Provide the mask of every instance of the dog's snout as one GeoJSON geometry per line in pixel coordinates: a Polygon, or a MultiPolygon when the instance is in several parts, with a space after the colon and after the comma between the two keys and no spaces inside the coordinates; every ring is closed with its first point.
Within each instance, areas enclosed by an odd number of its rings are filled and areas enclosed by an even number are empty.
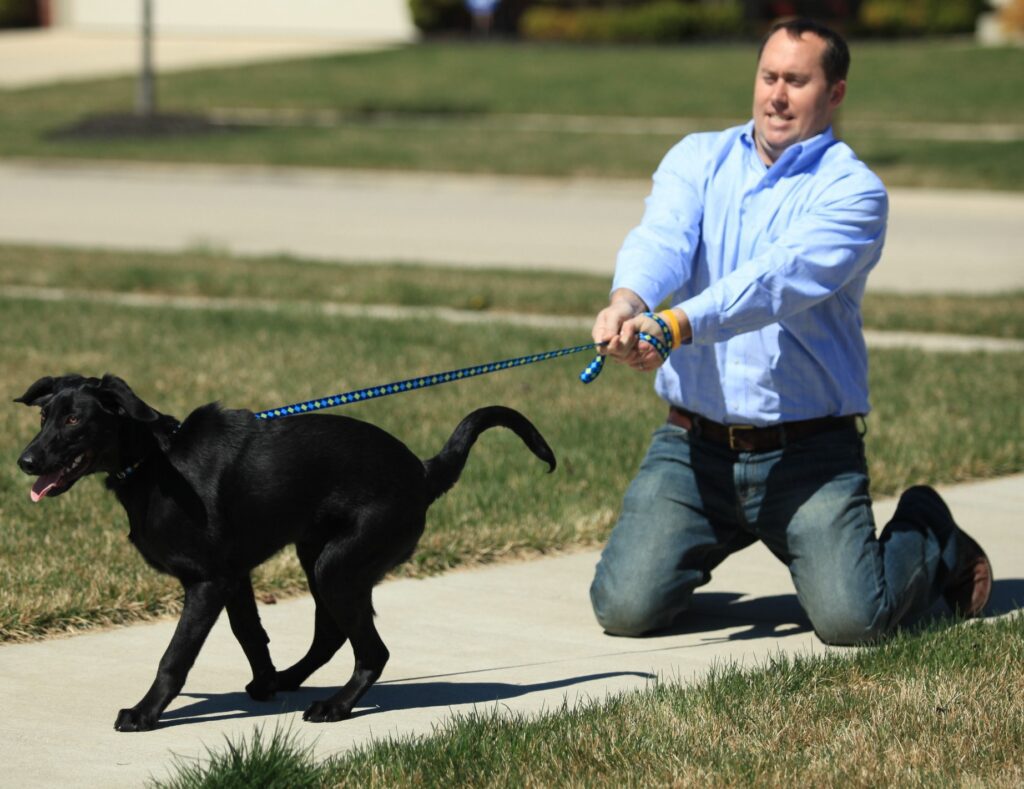
{"type": "Polygon", "coordinates": [[[32,452],[27,451],[18,458],[18,466],[26,473],[32,475],[37,475],[41,473],[41,467],[37,458],[32,452]]]}

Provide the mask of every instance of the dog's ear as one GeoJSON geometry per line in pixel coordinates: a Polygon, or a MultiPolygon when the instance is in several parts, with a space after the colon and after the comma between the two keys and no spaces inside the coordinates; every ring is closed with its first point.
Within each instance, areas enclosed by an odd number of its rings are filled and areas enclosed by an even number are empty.
{"type": "Polygon", "coordinates": [[[101,407],[109,413],[117,415],[127,416],[134,420],[147,423],[154,422],[161,418],[161,414],[144,402],[135,394],[124,380],[111,374],[106,374],[98,382],[94,390],[101,407]]]}
{"type": "Polygon", "coordinates": [[[21,397],[15,398],[14,402],[22,403],[28,406],[45,406],[53,397],[56,393],[66,388],[75,388],[81,386],[87,379],[79,374],[56,377],[48,376],[41,378],[31,385],[21,397]]]}

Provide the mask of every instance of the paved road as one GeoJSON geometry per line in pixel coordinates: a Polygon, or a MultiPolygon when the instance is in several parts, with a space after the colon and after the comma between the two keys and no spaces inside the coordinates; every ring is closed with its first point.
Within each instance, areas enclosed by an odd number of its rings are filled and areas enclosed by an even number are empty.
{"type": "MultiPolygon", "coordinates": [[[[611,273],[616,251],[627,231],[639,220],[649,182],[640,180],[557,179],[317,170],[6,162],[0,165],[0,241],[146,250],[214,248],[245,255],[285,253],[329,261],[394,261],[611,273]]],[[[877,290],[951,292],[997,292],[1024,287],[1024,195],[899,189],[892,192],[891,222],[885,257],[868,282],[877,290]]]]}
{"type": "MultiPolygon", "coordinates": [[[[639,219],[648,181],[569,180],[359,172],[49,164],[0,164],[0,242],[169,250],[212,246],[243,254],[289,253],[329,261],[406,261],[494,267],[508,266],[610,273],[616,251],[624,235],[639,219]]],[[[891,227],[885,259],[869,281],[873,289],[988,292],[1024,288],[1024,195],[893,190],[891,227]]],[[[131,72],[137,67],[138,43],[133,35],[48,30],[0,33],[0,88],[131,72]]],[[[155,52],[161,71],[392,45],[396,41],[160,36],[155,52]]]]}
{"type": "MultiPolygon", "coordinates": [[[[246,662],[223,617],[208,641],[183,691],[157,730],[142,734],[119,734],[111,728],[118,709],[135,702],[147,688],[175,623],[167,621],[56,640],[0,647],[0,691],[5,709],[0,719],[0,784],[13,787],[138,787],[148,775],[164,776],[174,755],[201,759],[207,746],[222,747],[225,735],[240,739],[262,725],[267,734],[279,725],[290,729],[322,757],[389,735],[423,735],[455,712],[484,711],[535,713],[648,685],[654,677],[691,681],[724,661],[753,665],[774,654],[813,654],[828,651],[810,632],[784,567],[762,546],[753,546],[726,561],[696,599],[697,614],[684,630],[641,640],[606,637],[592,619],[587,593],[597,555],[593,551],[418,580],[398,580],[382,584],[375,593],[378,626],[393,655],[382,681],[369,692],[352,720],[328,725],[303,724],[300,711],[348,677],[352,658],[348,646],[310,680],[308,689],[263,704],[250,701],[241,689],[248,680],[246,662]]],[[[1024,602],[1024,545],[1019,538],[1019,514],[1024,508],[1024,475],[942,490],[963,525],[989,550],[997,580],[990,613],[1008,613],[1024,602]]],[[[276,662],[283,666],[305,653],[314,617],[308,597],[260,608],[276,662]]],[[[876,503],[876,520],[884,523],[894,510],[894,500],[876,503]]]]}

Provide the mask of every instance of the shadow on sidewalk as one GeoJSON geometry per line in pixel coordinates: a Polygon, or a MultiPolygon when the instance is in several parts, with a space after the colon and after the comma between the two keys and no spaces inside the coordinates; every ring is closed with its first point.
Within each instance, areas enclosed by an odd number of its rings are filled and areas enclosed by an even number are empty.
{"type": "MultiPolygon", "coordinates": [[[[352,719],[379,712],[472,704],[489,704],[526,695],[615,677],[630,676],[654,680],[656,675],[639,672],[608,672],[574,677],[542,683],[522,685],[497,682],[414,682],[390,685],[382,682],[371,687],[353,714],[352,719]]],[[[161,716],[160,727],[263,716],[304,711],[315,701],[327,698],[340,688],[341,683],[330,687],[304,687],[295,692],[282,694],[267,702],[255,702],[243,691],[215,694],[183,693],[179,696],[196,700],[183,707],[166,712],[161,716]]]]}
{"type": "MultiPolygon", "coordinates": [[[[812,631],[812,627],[795,594],[787,594],[751,598],[742,593],[730,592],[698,592],[694,596],[691,608],[680,615],[673,626],[641,637],[647,639],[683,635],[707,634],[700,644],[788,636],[812,631]],[[747,629],[725,635],[716,631],[747,625],[747,629]]],[[[987,617],[1001,616],[1024,608],[1024,578],[994,579],[994,581],[991,597],[985,611],[987,617]]],[[[916,624],[947,620],[952,625],[956,620],[940,598],[930,610],[921,616],[918,623],[907,623],[911,628],[916,624]]]]}
{"type": "Polygon", "coordinates": [[[694,594],[691,608],[679,615],[673,627],[651,633],[643,638],[653,638],[678,635],[708,634],[709,638],[703,639],[701,644],[788,636],[811,631],[812,627],[795,594],[784,594],[761,597],[751,597],[741,592],[704,592],[698,591],[694,594]],[[725,635],[717,632],[746,625],[744,630],[725,635]]]}
{"type": "MultiPolygon", "coordinates": [[[[641,638],[655,642],[667,636],[705,634],[699,643],[673,644],[667,649],[683,649],[719,642],[790,636],[811,631],[811,626],[794,593],[753,598],[737,592],[698,592],[693,599],[693,607],[672,627],[641,638]],[[746,629],[727,634],[720,631],[739,627],[746,629]]],[[[403,681],[374,684],[353,714],[354,718],[381,712],[475,704],[486,705],[535,693],[624,676],[657,679],[653,674],[627,671],[589,674],[541,683],[523,685],[499,682],[403,681]]],[[[347,672],[339,666],[339,685],[327,687],[305,687],[295,692],[282,694],[267,702],[255,702],[243,691],[216,694],[182,693],[180,698],[193,700],[184,706],[165,713],[161,718],[161,727],[302,712],[315,701],[327,698],[339,688],[347,672]]],[[[999,616],[1024,608],[1024,579],[1010,578],[995,581],[986,616],[999,616]]],[[[940,621],[956,622],[940,600],[919,624],[940,621]]]]}
{"type": "Polygon", "coordinates": [[[986,615],[995,616],[1007,614],[1024,608],[1024,579],[1017,578],[1001,579],[997,577],[993,582],[992,594],[986,610],[986,615]]]}

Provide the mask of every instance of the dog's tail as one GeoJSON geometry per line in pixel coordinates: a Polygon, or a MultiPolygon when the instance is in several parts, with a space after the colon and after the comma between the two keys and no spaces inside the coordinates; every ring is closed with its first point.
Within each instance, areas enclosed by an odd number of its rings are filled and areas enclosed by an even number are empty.
{"type": "Polygon", "coordinates": [[[428,496],[432,502],[445,493],[458,481],[472,447],[481,433],[493,427],[502,426],[514,431],[538,458],[549,464],[549,473],[556,469],[556,460],[552,450],[535,426],[521,413],[503,406],[491,406],[476,410],[462,420],[439,453],[424,463],[428,496]]]}

